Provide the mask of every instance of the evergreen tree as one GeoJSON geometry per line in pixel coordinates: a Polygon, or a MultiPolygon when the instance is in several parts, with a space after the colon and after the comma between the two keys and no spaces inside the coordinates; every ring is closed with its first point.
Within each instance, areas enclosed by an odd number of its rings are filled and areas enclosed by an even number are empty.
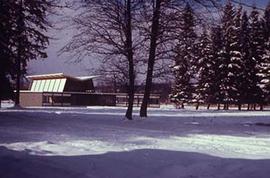
{"type": "Polygon", "coordinates": [[[224,42],[222,47],[219,53],[219,57],[218,57],[221,63],[219,67],[221,79],[220,87],[221,97],[222,102],[226,105],[225,109],[227,109],[228,104],[234,102],[234,94],[236,91],[232,81],[235,74],[231,72],[233,67],[231,63],[231,56],[233,51],[234,37],[233,31],[235,12],[233,7],[230,1],[226,4],[226,5],[224,9],[222,20],[222,39],[224,42]]]}
{"type": "MultiPolygon", "coordinates": [[[[52,8],[55,4],[56,1],[52,0],[17,0],[11,1],[7,0],[3,0],[2,3],[6,5],[6,11],[0,11],[4,13],[8,12],[9,18],[8,23],[11,27],[12,30],[10,30],[8,35],[5,35],[1,41],[5,41],[9,42],[8,47],[10,53],[12,58],[12,64],[6,66],[6,71],[16,77],[16,93],[15,104],[19,106],[19,100],[20,80],[26,72],[27,68],[27,63],[29,60],[36,59],[39,57],[43,58],[47,57],[45,50],[48,44],[48,36],[45,35],[45,33],[50,24],[48,23],[47,18],[48,13],[52,8]]],[[[5,21],[1,21],[2,26],[7,25],[5,21]]]]}
{"type": "Polygon", "coordinates": [[[221,78],[222,76],[219,67],[221,66],[222,62],[220,59],[221,49],[223,48],[224,44],[222,32],[222,30],[220,26],[216,26],[211,29],[210,37],[211,42],[211,46],[212,62],[211,71],[214,71],[209,73],[209,81],[211,81],[210,85],[209,86],[209,96],[207,100],[207,103],[212,104],[217,103],[221,103],[223,98],[221,92],[220,88],[221,84],[221,78]]]}
{"type": "Polygon", "coordinates": [[[205,28],[204,28],[203,32],[199,39],[199,46],[198,44],[199,52],[197,65],[198,80],[198,84],[196,88],[196,93],[197,93],[196,97],[196,101],[198,102],[197,108],[198,110],[199,103],[207,103],[211,102],[211,97],[214,91],[213,90],[213,79],[215,71],[213,70],[215,63],[214,59],[213,58],[213,53],[212,49],[210,36],[208,34],[205,28]]]}
{"type": "Polygon", "coordinates": [[[189,102],[192,98],[194,96],[192,96],[194,89],[194,68],[191,67],[196,63],[195,56],[194,51],[195,51],[194,47],[194,43],[196,40],[197,36],[194,29],[195,27],[195,20],[194,13],[192,9],[189,4],[187,4],[182,15],[182,26],[183,28],[180,34],[181,39],[179,39],[179,43],[176,50],[175,65],[174,64],[173,69],[175,76],[175,85],[173,89],[172,95],[172,100],[182,103],[182,107],[184,107],[183,103],[189,102]]]}
{"type": "Polygon", "coordinates": [[[265,10],[263,20],[264,36],[265,42],[263,58],[263,63],[261,69],[261,73],[263,77],[261,81],[261,86],[263,90],[264,95],[264,99],[268,104],[270,101],[270,62],[270,3],[269,3],[265,10]]]}
{"type": "Polygon", "coordinates": [[[242,77],[243,79],[240,84],[240,88],[241,92],[240,99],[242,103],[247,103],[251,104],[252,102],[252,95],[254,95],[254,83],[256,84],[257,77],[256,76],[257,74],[255,68],[256,70],[256,63],[257,62],[252,59],[250,49],[251,51],[250,26],[249,19],[246,11],[245,11],[242,16],[241,25],[241,45],[242,51],[241,49],[243,64],[242,73],[242,77]]]}
{"type": "Polygon", "coordinates": [[[240,7],[237,11],[234,17],[231,32],[232,33],[230,46],[230,52],[229,54],[230,58],[228,66],[228,76],[230,88],[229,91],[229,97],[234,103],[238,103],[239,105],[239,110],[241,107],[241,92],[242,92],[241,88],[241,84],[244,80],[243,75],[243,66],[244,66],[243,62],[241,38],[242,37],[241,28],[242,7],[240,7]]]}
{"type": "Polygon", "coordinates": [[[10,37],[13,30],[12,28],[11,17],[12,17],[11,12],[11,8],[8,0],[4,0],[0,2],[0,84],[1,82],[0,89],[0,103],[2,99],[12,99],[13,93],[10,82],[8,76],[12,76],[10,75],[13,74],[12,67],[14,60],[12,54],[11,42],[10,37]]]}
{"type": "Polygon", "coordinates": [[[266,87],[260,82],[264,80],[265,75],[263,70],[264,66],[264,62],[265,43],[264,36],[263,27],[262,23],[259,18],[259,12],[254,8],[251,13],[249,18],[250,20],[250,62],[253,63],[254,68],[252,68],[253,72],[257,74],[256,76],[252,75],[250,79],[251,81],[251,88],[252,94],[250,97],[250,102],[255,103],[262,103],[263,99],[263,94],[261,89],[263,89],[266,87]]]}

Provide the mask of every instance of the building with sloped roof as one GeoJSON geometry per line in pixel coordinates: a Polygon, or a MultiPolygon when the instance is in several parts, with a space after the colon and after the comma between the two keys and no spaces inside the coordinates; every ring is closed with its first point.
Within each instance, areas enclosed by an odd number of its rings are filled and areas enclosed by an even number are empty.
{"type": "Polygon", "coordinates": [[[98,106],[114,106],[116,101],[116,96],[112,94],[105,94],[95,93],[93,79],[99,76],[91,76],[75,77],[66,75],[62,73],[56,73],[54,74],[34,75],[26,77],[31,80],[31,83],[29,89],[20,92],[20,102],[23,107],[32,106],[89,106],[93,105],[98,106]]]}
{"type": "Polygon", "coordinates": [[[33,92],[94,92],[95,90],[94,91],[93,79],[97,77],[98,76],[93,76],[75,77],[69,76],[62,73],[56,73],[56,74],[36,75],[26,77],[32,81],[30,88],[30,91],[33,92]]]}

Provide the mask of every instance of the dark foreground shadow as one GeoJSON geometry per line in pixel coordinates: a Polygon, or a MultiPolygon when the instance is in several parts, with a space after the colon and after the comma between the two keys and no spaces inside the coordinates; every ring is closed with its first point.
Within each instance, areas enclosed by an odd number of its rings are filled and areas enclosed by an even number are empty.
{"type": "Polygon", "coordinates": [[[161,150],[137,150],[129,152],[113,152],[100,155],[65,156],[37,156],[29,155],[27,151],[21,152],[7,150],[6,148],[0,146],[0,178],[270,178],[270,160],[257,160],[235,159],[220,158],[203,154],[186,152],[180,152],[161,150]]]}

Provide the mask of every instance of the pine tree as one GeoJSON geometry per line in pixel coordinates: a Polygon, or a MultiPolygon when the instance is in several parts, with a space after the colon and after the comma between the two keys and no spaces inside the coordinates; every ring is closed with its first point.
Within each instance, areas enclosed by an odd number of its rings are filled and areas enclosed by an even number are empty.
{"type": "Polygon", "coordinates": [[[242,16],[241,23],[241,45],[242,51],[241,49],[243,64],[242,73],[242,77],[243,79],[240,84],[241,95],[240,96],[241,103],[246,103],[251,104],[252,100],[250,99],[253,94],[254,83],[256,83],[256,66],[256,62],[251,58],[251,54],[250,49],[251,51],[250,26],[249,19],[246,11],[245,11],[242,16]]]}
{"type": "Polygon", "coordinates": [[[263,20],[264,36],[265,42],[263,58],[263,63],[261,68],[261,72],[263,76],[262,80],[261,81],[261,86],[263,90],[264,96],[263,95],[265,102],[269,103],[270,101],[270,3],[269,3],[265,10],[263,20]]]}
{"type": "Polygon", "coordinates": [[[219,69],[221,73],[221,83],[220,87],[221,97],[222,101],[225,105],[224,109],[228,109],[228,104],[234,102],[234,94],[236,90],[233,85],[232,81],[234,76],[234,73],[232,73],[232,69],[233,67],[231,63],[231,56],[233,49],[232,47],[234,43],[234,36],[233,31],[235,12],[233,7],[230,1],[226,4],[226,5],[224,9],[222,20],[222,40],[224,41],[223,46],[219,53],[219,59],[221,63],[219,67],[219,69]]]}
{"type": "Polygon", "coordinates": [[[175,76],[175,85],[171,96],[174,101],[182,103],[182,109],[184,107],[183,103],[185,103],[191,101],[193,97],[192,95],[194,90],[194,68],[192,68],[196,62],[195,58],[194,49],[194,43],[196,40],[197,36],[194,29],[195,27],[195,20],[194,13],[192,9],[189,4],[187,4],[182,15],[182,25],[183,29],[180,33],[181,39],[179,39],[179,43],[176,50],[175,65],[174,64],[173,69],[175,76]]]}
{"type": "Polygon", "coordinates": [[[199,104],[200,103],[209,103],[211,99],[210,97],[212,96],[213,92],[212,88],[213,84],[213,79],[212,81],[214,74],[213,65],[215,65],[215,62],[213,58],[212,48],[211,44],[211,40],[208,34],[206,29],[204,28],[203,32],[199,39],[199,46],[198,44],[199,52],[197,65],[197,71],[198,75],[197,80],[198,80],[198,84],[196,88],[196,92],[197,94],[195,100],[196,98],[197,104],[198,102],[197,108],[198,110],[199,104]]]}
{"type": "Polygon", "coordinates": [[[244,80],[243,75],[243,69],[244,65],[243,62],[241,38],[242,37],[241,28],[242,7],[240,7],[237,11],[234,17],[231,31],[232,35],[231,38],[232,42],[230,45],[230,51],[229,56],[230,54],[230,59],[228,67],[228,75],[230,87],[229,94],[229,96],[233,102],[238,104],[239,105],[239,109],[241,109],[241,92],[242,92],[241,88],[241,84],[244,80]]]}
{"type": "Polygon", "coordinates": [[[222,51],[221,51],[224,45],[222,30],[220,26],[216,26],[211,29],[211,52],[213,56],[212,66],[211,67],[211,71],[213,71],[213,73],[210,73],[209,77],[209,81],[212,81],[210,86],[208,87],[210,88],[209,91],[210,94],[207,102],[210,104],[218,103],[218,110],[219,108],[219,102],[220,104],[223,100],[222,94],[220,89],[221,85],[222,74],[219,68],[220,68],[221,64],[222,64],[222,60],[220,60],[221,54],[223,54],[222,51]]]}
{"type": "Polygon", "coordinates": [[[55,5],[53,0],[16,0],[8,2],[11,9],[12,13],[12,17],[10,19],[14,30],[11,35],[10,38],[12,42],[12,52],[15,60],[16,65],[12,65],[16,74],[16,91],[15,104],[19,106],[19,99],[20,81],[23,75],[26,74],[27,66],[27,62],[33,59],[37,59],[38,57],[45,58],[47,57],[45,50],[49,42],[49,37],[45,33],[50,25],[47,19],[48,12],[52,9],[55,5]]]}
{"type": "Polygon", "coordinates": [[[8,0],[4,0],[0,2],[0,84],[1,82],[0,89],[0,103],[2,99],[13,99],[13,90],[12,90],[10,81],[8,77],[9,75],[10,77],[12,73],[13,75],[12,66],[14,63],[14,59],[12,55],[11,41],[10,38],[11,34],[13,30],[12,28],[11,17],[11,8],[8,0]]]}
{"type": "Polygon", "coordinates": [[[263,101],[263,96],[262,89],[266,88],[265,87],[261,82],[264,78],[265,77],[263,69],[264,67],[264,59],[265,43],[264,36],[263,27],[262,23],[259,18],[259,12],[254,8],[251,13],[249,18],[250,20],[250,62],[254,64],[251,66],[256,66],[252,69],[254,70],[253,72],[257,74],[256,76],[252,75],[250,81],[251,79],[251,88],[252,94],[250,97],[250,101],[253,103],[262,103],[263,101]]]}

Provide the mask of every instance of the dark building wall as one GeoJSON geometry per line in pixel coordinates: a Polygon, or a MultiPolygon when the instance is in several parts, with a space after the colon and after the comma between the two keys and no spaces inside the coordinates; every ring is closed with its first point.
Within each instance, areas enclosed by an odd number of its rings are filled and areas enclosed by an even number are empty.
{"type": "Polygon", "coordinates": [[[64,92],[85,92],[90,90],[94,91],[94,87],[93,82],[92,80],[87,80],[83,81],[75,80],[67,78],[66,84],[64,90],[64,92]]]}
{"type": "Polygon", "coordinates": [[[76,106],[115,106],[116,104],[116,95],[111,94],[113,95],[93,94],[72,94],[71,97],[71,105],[76,106]]]}

